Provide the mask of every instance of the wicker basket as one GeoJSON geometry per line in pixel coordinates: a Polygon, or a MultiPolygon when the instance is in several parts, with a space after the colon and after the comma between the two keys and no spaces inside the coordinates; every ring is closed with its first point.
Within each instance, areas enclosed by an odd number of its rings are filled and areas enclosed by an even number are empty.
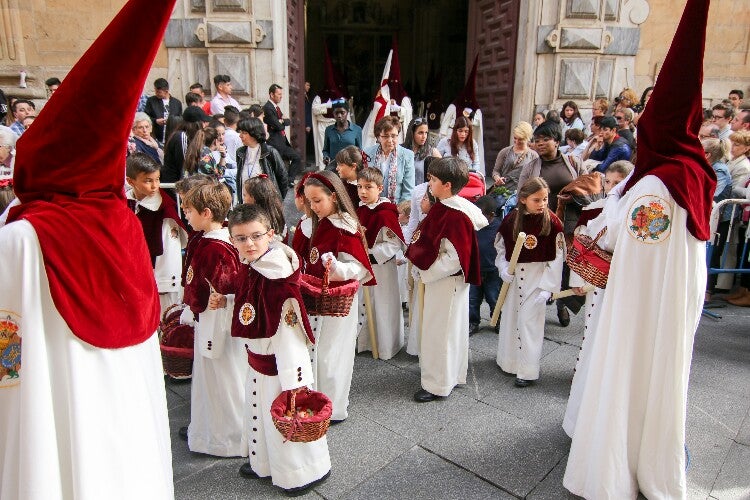
{"type": "Polygon", "coordinates": [[[305,388],[282,392],[273,402],[271,408],[271,416],[275,426],[285,439],[285,441],[300,442],[310,442],[318,440],[325,435],[329,426],[332,412],[332,402],[325,394],[312,390],[305,388]],[[315,413],[309,417],[300,417],[296,416],[297,409],[310,409],[315,413]],[[284,416],[290,408],[296,414],[292,417],[284,416]]]}
{"type": "Polygon", "coordinates": [[[192,375],[194,331],[192,326],[180,324],[180,318],[183,308],[181,304],[174,304],[165,310],[160,326],[160,347],[164,372],[170,377],[176,379],[189,379],[192,375]]]}
{"type": "Polygon", "coordinates": [[[567,257],[567,263],[571,270],[577,273],[581,278],[597,287],[604,289],[606,287],[612,255],[613,254],[602,249],[597,245],[597,241],[603,236],[606,231],[606,227],[593,239],[586,235],[579,234],[574,237],[572,244],[569,249],[567,257]]]}
{"type": "Polygon", "coordinates": [[[348,315],[354,298],[359,288],[358,280],[351,280],[336,282],[334,286],[329,284],[329,277],[330,261],[325,268],[323,279],[307,274],[302,274],[300,280],[300,288],[308,315],[344,317],[348,315]]]}

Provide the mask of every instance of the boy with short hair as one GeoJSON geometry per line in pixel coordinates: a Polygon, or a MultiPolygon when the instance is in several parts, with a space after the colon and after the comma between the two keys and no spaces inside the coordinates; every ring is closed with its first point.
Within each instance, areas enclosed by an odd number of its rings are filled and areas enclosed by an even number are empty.
{"type": "MultiPolygon", "coordinates": [[[[479,325],[481,321],[480,308],[483,301],[488,303],[490,311],[494,310],[499,293],[501,281],[495,261],[497,256],[497,251],[494,245],[495,239],[502,220],[494,216],[497,209],[497,203],[494,196],[488,195],[479,198],[476,202],[477,206],[488,221],[488,225],[476,232],[479,248],[481,276],[481,284],[470,286],[469,303],[469,336],[479,332],[479,325]]],[[[499,321],[495,328],[496,334],[499,330],[499,321]]]]}
{"type": "MultiPolygon", "coordinates": [[[[398,209],[396,205],[380,195],[383,189],[383,175],[380,170],[372,167],[365,167],[357,173],[357,186],[360,203],[357,209],[357,215],[365,231],[370,261],[378,284],[372,287],[372,309],[377,312],[374,318],[380,359],[390,359],[400,351],[404,344],[404,335],[403,314],[399,292],[399,281],[395,256],[406,248],[398,218],[398,209]]],[[[358,352],[372,349],[369,335],[360,335],[358,341],[358,352]]]]}
{"type": "Polygon", "coordinates": [[[186,247],[188,235],[178,213],[175,200],[160,188],[160,165],[151,157],[144,153],[133,153],[126,160],[126,179],[129,189],[125,192],[129,207],[135,214],[141,223],[149,252],[158,290],[162,312],[171,305],[177,303],[182,289],[181,283],[182,265],[182,249],[186,247]]]}
{"type": "Polygon", "coordinates": [[[467,184],[469,172],[466,163],[456,157],[447,157],[431,162],[429,169],[429,190],[438,200],[413,236],[406,255],[418,270],[421,280],[425,284],[420,347],[421,389],[414,394],[416,402],[429,402],[449,395],[455,385],[465,384],[468,366],[469,284],[481,284],[480,262],[476,231],[486,226],[488,222],[477,206],[456,195],[467,184]]]}
{"type": "Polygon", "coordinates": [[[247,439],[243,429],[244,380],[247,369],[246,355],[242,344],[231,337],[231,310],[208,310],[210,293],[234,294],[241,264],[236,249],[231,245],[228,230],[222,226],[231,206],[232,195],[226,186],[212,179],[195,185],[183,198],[183,210],[189,225],[196,231],[203,232],[192,247],[192,256],[185,275],[184,309],[180,319],[181,324],[194,324],[195,340],[191,394],[191,419],[189,427],[180,428],[180,437],[187,438],[190,451],[219,456],[247,456],[247,439]]]}

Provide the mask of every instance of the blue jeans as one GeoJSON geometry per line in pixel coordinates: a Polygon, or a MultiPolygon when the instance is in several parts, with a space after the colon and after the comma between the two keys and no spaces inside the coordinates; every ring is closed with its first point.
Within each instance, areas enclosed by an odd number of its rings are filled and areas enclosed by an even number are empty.
{"type": "Polygon", "coordinates": [[[496,269],[492,271],[481,271],[481,285],[471,285],[469,299],[469,324],[478,324],[481,322],[480,311],[480,306],[485,299],[490,307],[490,311],[493,311],[499,295],[501,281],[498,270],[496,269]]]}

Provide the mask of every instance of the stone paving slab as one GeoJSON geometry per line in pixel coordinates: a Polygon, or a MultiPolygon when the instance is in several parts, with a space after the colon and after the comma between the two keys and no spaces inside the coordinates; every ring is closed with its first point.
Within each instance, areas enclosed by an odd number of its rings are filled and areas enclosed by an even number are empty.
{"type": "Polygon", "coordinates": [[[711,496],[717,499],[724,500],[748,500],[750,497],[750,447],[740,444],[732,443],[729,453],[716,480],[711,496]]]}
{"type": "Polygon", "coordinates": [[[568,450],[569,442],[559,425],[543,427],[534,425],[528,421],[487,405],[478,405],[471,414],[466,415],[460,425],[447,427],[423,442],[423,447],[469,470],[506,491],[523,498],[551,471],[568,450]]]}
{"type": "Polygon", "coordinates": [[[515,498],[473,474],[453,464],[434,454],[415,446],[403,455],[394,460],[384,468],[349,492],[349,497],[365,500],[400,500],[404,499],[421,500],[451,500],[455,499],[470,500],[481,500],[490,499],[507,500],[515,498]]]}

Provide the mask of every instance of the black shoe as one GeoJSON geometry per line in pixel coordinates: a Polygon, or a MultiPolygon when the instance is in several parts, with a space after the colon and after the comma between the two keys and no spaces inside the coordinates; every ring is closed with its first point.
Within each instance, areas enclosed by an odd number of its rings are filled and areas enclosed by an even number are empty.
{"type": "Polygon", "coordinates": [[[473,336],[474,334],[478,333],[479,329],[479,325],[477,324],[470,324],[469,332],[469,336],[473,336]]]}
{"type": "Polygon", "coordinates": [[[308,484],[303,486],[283,490],[287,496],[292,497],[300,496],[304,494],[314,487],[320,484],[326,480],[330,475],[330,469],[323,477],[308,484]]]}
{"type": "Polygon", "coordinates": [[[419,389],[418,391],[414,393],[414,400],[418,403],[428,403],[437,399],[441,399],[443,396],[438,396],[434,394],[423,389],[419,389]]]}
{"type": "Polygon", "coordinates": [[[247,478],[256,479],[260,477],[253,470],[249,462],[245,462],[240,468],[239,470],[239,474],[244,477],[247,478]]]}
{"type": "Polygon", "coordinates": [[[514,384],[517,387],[521,387],[521,388],[530,386],[535,382],[531,380],[520,379],[522,378],[516,378],[514,384]]]}
{"type": "Polygon", "coordinates": [[[183,426],[185,427],[181,427],[178,431],[178,435],[182,440],[187,441],[188,439],[188,426],[183,426]]]}
{"type": "Polygon", "coordinates": [[[331,419],[329,425],[336,425],[341,423],[345,421],[347,419],[341,419],[337,420],[331,419]]]}
{"type": "Polygon", "coordinates": [[[561,308],[563,309],[558,309],[557,315],[561,326],[563,327],[567,327],[570,323],[570,316],[566,308],[561,308]]]}

